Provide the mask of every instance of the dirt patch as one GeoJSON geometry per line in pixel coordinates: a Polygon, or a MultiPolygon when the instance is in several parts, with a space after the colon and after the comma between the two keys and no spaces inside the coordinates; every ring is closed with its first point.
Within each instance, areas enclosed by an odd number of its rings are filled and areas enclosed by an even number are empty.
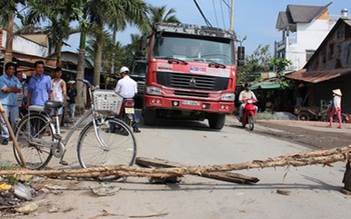
{"type": "Polygon", "coordinates": [[[321,149],[322,148],[330,148],[341,147],[346,146],[351,144],[351,124],[344,124],[343,129],[337,129],[336,126],[332,128],[327,127],[328,124],[324,122],[311,122],[293,121],[279,120],[265,121],[261,120],[256,122],[264,127],[256,130],[259,132],[266,135],[269,135],[296,143],[303,144],[309,147],[321,149]]]}

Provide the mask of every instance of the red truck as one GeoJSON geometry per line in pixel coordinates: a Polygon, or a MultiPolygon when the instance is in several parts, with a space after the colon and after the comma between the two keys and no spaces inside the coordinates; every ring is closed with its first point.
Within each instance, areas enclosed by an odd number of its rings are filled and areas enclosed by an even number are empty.
{"type": "Polygon", "coordinates": [[[157,23],[154,28],[153,32],[148,41],[147,70],[145,85],[144,106],[143,110],[144,124],[149,125],[154,125],[157,118],[168,119],[182,119],[201,120],[208,119],[210,128],[219,130],[223,128],[226,114],[232,114],[234,107],[236,80],[236,71],[237,63],[243,63],[244,55],[244,47],[239,48],[238,59],[235,54],[235,37],[232,31],[217,28],[194,25],[167,23],[157,23]]]}

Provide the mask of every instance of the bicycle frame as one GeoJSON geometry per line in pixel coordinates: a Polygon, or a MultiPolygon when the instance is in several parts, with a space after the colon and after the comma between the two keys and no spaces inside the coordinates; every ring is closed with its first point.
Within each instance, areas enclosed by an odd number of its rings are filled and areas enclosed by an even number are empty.
{"type": "MultiPolygon", "coordinates": [[[[94,125],[94,129],[95,135],[102,148],[106,151],[108,147],[101,137],[99,132],[98,123],[97,125],[98,118],[105,118],[102,116],[97,116],[97,114],[94,110],[94,105],[92,101],[91,105],[91,109],[85,112],[81,118],[75,122],[73,126],[69,130],[64,139],[58,140],[54,137],[53,141],[45,141],[41,140],[30,134],[30,129],[28,130],[29,142],[32,144],[36,144],[41,146],[45,145],[45,146],[50,148],[54,147],[56,148],[62,144],[63,150],[66,145],[73,134],[83,122],[85,120],[92,115],[92,120],[94,125]]],[[[51,117],[49,113],[45,111],[45,108],[40,106],[33,106],[33,110],[29,110],[28,115],[29,119],[28,120],[28,127],[31,127],[29,123],[30,121],[30,117],[31,111],[41,114],[46,117],[49,124],[54,132],[54,135],[60,134],[60,124],[58,120],[58,115],[51,117]],[[55,123],[52,122],[55,121],[55,123]]],[[[92,96],[91,85],[89,83],[89,94],[91,98],[92,96]]],[[[63,153],[62,155],[58,157],[63,157],[63,153]]]]}

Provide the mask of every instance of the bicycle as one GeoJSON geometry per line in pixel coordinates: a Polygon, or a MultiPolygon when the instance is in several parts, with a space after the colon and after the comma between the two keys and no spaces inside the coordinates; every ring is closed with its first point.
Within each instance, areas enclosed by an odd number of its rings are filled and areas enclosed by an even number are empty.
{"type": "MultiPolygon", "coordinates": [[[[58,116],[51,117],[50,113],[53,108],[56,112],[62,106],[62,102],[52,101],[46,101],[45,107],[39,106],[29,106],[28,113],[19,122],[16,128],[15,135],[28,169],[40,169],[45,167],[49,162],[53,156],[62,160],[66,151],[65,147],[75,131],[82,125],[85,120],[91,116],[92,120],[84,126],[79,135],[77,143],[77,155],[79,163],[82,168],[121,165],[133,165],[136,157],[136,142],[133,133],[127,124],[119,119],[115,118],[115,114],[120,111],[123,98],[112,90],[101,90],[94,87],[87,81],[83,81],[88,84],[91,100],[91,107],[70,129],[64,139],[60,134],[60,124],[58,116]]],[[[18,153],[15,147],[13,147],[15,157],[18,164],[23,166],[18,153]]]]}

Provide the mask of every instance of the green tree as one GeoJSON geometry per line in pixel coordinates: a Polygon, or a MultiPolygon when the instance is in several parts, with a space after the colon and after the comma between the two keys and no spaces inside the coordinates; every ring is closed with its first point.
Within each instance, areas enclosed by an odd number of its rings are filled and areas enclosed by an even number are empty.
{"type": "Polygon", "coordinates": [[[20,11],[19,13],[19,8],[25,5],[26,1],[24,0],[4,0],[0,2],[0,24],[7,30],[6,35],[5,55],[4,64],[8,62],[12,61],[13,41],[15,35],[14,32],[15,22],[15,18],[21,18],[20,11]]]}
{"type": "Polygon", "coordinates": [[[155,7],[151,5],[149,5],[148,8],[148,19],[147,26],[144,26],[143,29],[143,34],[151,33],[153,27],[156,23],[160,22],[179,23],[180,23],[179,19],[176,16],[176,10],[172,8],[168,10],[167,11],[167,6],[155,7]]]}
{"type": "MultiPolygon", "coordinates": [[[[145,22],[146,12],[146,4],[141,0],[95,0],[90,2],[89,7],[89,18],[90,22],[94,25],[95,29],[95,34],[98,35],[102,34],[105,26],[111,23],[110,19],[118,19],[121,21],[115,23],[119,24],[125,21],[131,24],[141,25],[144,20],[145,22]]],[[[100,84],[101,62],[102,58],[103,38],[96,35],[96,48],[94,61],[95,65],[94,70],[94,85],[100,84]]]]}
{"type": "Polygon", "coordinates": [[[76,32],[70,27],[70,23],[78,19],[79,11],[79,4],[77,4],[77,1],[65,0],[46,0],[44,5],[42,0],[28,0],[27,18],[30,22],[39,23],[48,21],[48,25],[44,29],[45,33],[47,33],[49,38],[50,43],[50,47],[54,48],[54,52],[57,52],[57,56],[56,65],[61,67],[61,52],[64,41],[68,39],[71,34],[76,32]]]}
{"type": "Polygon", "coordinates": [[[244,84],[245,82],[252,81],[255,79],[254,73],[257,72],[261,72],[268,71],[272,70],[273,65],[272,60],[272,56],[269,51],[269,45],[264,45],[266,46],[259,45],[251,55],[245,57],[245,65],[243,66],[239,66],[237,72],[237,85],[244,84]]]}
{"type": "Polygon", "coordinates": [[[291,61],[284,58],[274,58],[271,60],[274,66],[274,68],[277,72],[278,73],[278,77],[275,82],[280,84],[282,89],[284,89],[290,86],[290,84],[291,80],[284,77],[283,73],[287,66],[291,65],[292,63],[291,61]]]}

